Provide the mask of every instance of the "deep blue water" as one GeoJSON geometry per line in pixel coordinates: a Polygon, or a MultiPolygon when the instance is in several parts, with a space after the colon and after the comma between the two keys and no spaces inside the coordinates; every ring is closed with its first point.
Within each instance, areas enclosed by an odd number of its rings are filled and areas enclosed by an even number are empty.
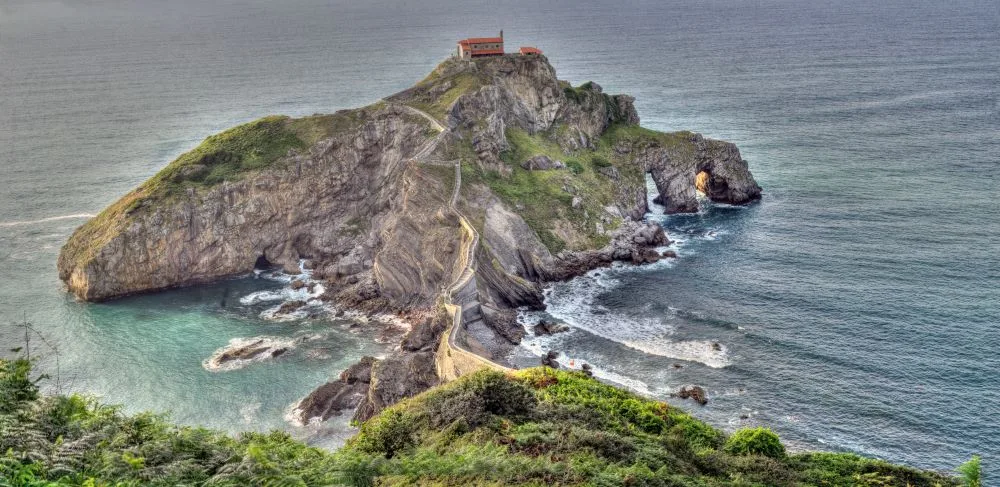
{"type": "MultiPolygon", "coordinates": [[[[208,134],[272,112],[301,115],[366,104],[413,84],[451,51],[455,39],[504,29],[509,44],[538,45],[563,77],[575,83],[594,79],[608,91],[634,94],[644,126],[662,130],[689,129],[737,143],[766,193],[761,203],[744,209],[710,205],[690,217],[653,215],[677,242],[678,261],[641,269],[610,269],[551,289],[550,312],[575,326],[571,332],[527,348],[552,347],[597,366],[601,374],[660,397],[686,382],[706,386],[712,402],[694,413],[724,428],[768,423],[794,446],[854,451],[923,467],[949,470],[975,453],[983,454],[988,476],[1000,478],[1000,239],[1000,33],[1000,6],[994,1],[671,1],[439,2],[255,1],[0,2],[0,285],[0,340],[18,344],[11,322],[24,314],[58,346],[67,386],[141,409],[171,410],[182,421],[236,430],[285,426],[282,408],[362,353],[379,353],[381,346],[336,320],[276,323],[259,318],[257,306],[218,306],[219,293],[246,294],[275,284],[246,280],[95,305],[75,303],[61,292],[54,268],[58,248],[83,218],[41,219],[97,212],[208,134]],[[324,331],[332,359],[314,361],[307,352],[225,373],[208,373],[200,362],[231,338],[262,335],[293,336],[324,331]]],[[[54,370],[51,355],[41,366],[54,370]]]]}

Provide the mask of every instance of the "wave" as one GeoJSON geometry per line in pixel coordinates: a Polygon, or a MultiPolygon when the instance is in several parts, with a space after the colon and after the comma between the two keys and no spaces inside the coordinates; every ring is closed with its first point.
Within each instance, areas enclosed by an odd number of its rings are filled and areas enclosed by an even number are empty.
{"type": "MultiPolygon", "coordinates": [[[[563,353],[557,359],[561,367],[573,370],[581,370],[584,363],[591,365],[591,371],[595,377],[606,382],[610,382],[647,396],[651,396],[655,394],[646,383],[640,380],[623,375],[604,368],[586,360],[563,353]]],[[[571,336],[573,329],[554,335],[532,337],[530,330],[522,342],[522,347],[536,356],[541,357],[550,350],[562,348],[554,345],[565,337],[571,336]]]]}
{"type": "Polygon", "coordinates": [[[49,217],[36,220],[13,221],[7,222],[0,222],[0,228],[37,224],[54,221],[73,219],[85,219],[94,218],[96,215],[84,213],[76,214],[49,217]]]}
{"type": "MultiPolygon", "coordinates": [[[[596,270],[567,282],[554,284],[545,291],[546,313],[576,329],[582,330],[646,354],[699,363],[714,368],[721,368],[731,365],[726,347],[718,342],[707,340],[676,340],[671,338],[675,331],[674,325],[668,319],[681,313],[672,309],[669,317],[647,315],[613,310],[597,302],[599,296],[620,286],[619,273],[633,272],[630,267],[616,267],[611,269],[596,270]]],[[[534,337],[525,341],[525,348],[540,355],[543,348],[547,350],[554,344],[572,336],[572,331],[549,337],[534,337]]],[[[525,312],[519,315],[520,322],[527,328],[544,315],[539,312],[525,312]]]]}

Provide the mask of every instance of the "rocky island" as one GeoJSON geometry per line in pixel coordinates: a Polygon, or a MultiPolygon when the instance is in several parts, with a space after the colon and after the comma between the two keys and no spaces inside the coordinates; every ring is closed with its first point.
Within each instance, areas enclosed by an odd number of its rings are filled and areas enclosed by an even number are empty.
{"type": "Polygon", "coordinates": [[[323,419],[355,407],[359,421],[437,384],[484,367],[502,368],[505,355],[524,333],[514,314],[517,307],[542,307],[542,285],[618,261],[640,264],[658,261],[668,240],[660,227],[642,222],[647,209],[646,173],[657,185],[656,201],[673,213],[698,211],[697,190],[718,202],[743,205],[760,197],[761,191],[735,145],[689,132],[662,133],[642,128],[631,96],[606,94],[596,82],[574,87],[560,79],[544,56],[506,56],[469,60],[449,58],[415,86],[366,107],[301,118],[268,117],[213,135],[79,228],[64,246],[58,260],[59,276],[79,299],[94,301],[200,283],[251,272],[255,267],[278,266],[293,271],[303,264],[324,287],[323,300],[344,309],[402,315],[412,326],[393,355],[381,360],[367,358],[303,400],[295,411],[299,421],[323,419]]]}

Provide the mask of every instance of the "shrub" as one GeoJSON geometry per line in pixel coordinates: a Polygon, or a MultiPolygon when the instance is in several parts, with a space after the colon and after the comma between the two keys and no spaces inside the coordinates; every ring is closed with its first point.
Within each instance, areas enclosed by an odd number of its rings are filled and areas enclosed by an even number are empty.
{"type": "Polygon", "coordinates": [[[592,164],[596,167],[599,168],[611,167],[613,165],[606,158],[600,155],[593,155],[591,159],[592,164]]]}
{"type": "Polygon", "coordinates": [[[773,458],[783,458],[785,455],[785,448],[781,443],[778,435],[768,428],[759,427],[757,428],[746,428],[736,431],[727,441],[724,448],[727,453],[738,455],[761,455],[773,458]]]}
{"type": "Polygon", "coordinates": [[[962,464],[956,469],[961,475],[966,487],[982,487],[981,470],[981,461],[979,455],[974,455],[970,460],[962,464]]]}
{"type": "Polygon", "coordinates": [[[580,162],[573,160],[569,160],[566,164],[569,170],[574,174],[581,174],[585,171],[583,166],[580,162]]]}
{"type": "Polygon", "coordinates": [[[470,376],[453,387],[431,394],[426,403],[431,425],[438,428],[452,424],[458,420],[464,420],[468,426],[474,427],[486,424],[493,415],[514,417],[523,416],[533,410],[537,402],[533,393],[526,385],[512,380],[503,373],[485,370],[470,376]]]}
{"type": "Polygon", "coordinates": [[[412,419],[408,415],[396,408],[390,408],[363,424],[358,435],[354,440],[354,446],[359,450],[366,453],[381,454],[390,459],[397,453],[415,444],[414,431],[412,419]]]}
{"type": "Polygon", "coordinates": [[[24,358],[11,361],[0,361],[0,412],[8,413],[14,411],[23,403],[34,400],[38,397],[38,387],[29,377],[31,366],[29,361],[24,358]]]}

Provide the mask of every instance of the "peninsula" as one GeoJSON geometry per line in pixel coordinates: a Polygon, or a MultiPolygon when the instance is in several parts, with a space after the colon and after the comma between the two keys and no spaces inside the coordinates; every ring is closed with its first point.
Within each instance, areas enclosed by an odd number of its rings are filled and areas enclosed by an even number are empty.
{"type": "Polygon", "coordinates": [[[696,190],[719,202],[742,205],[760,197],[761,191],[735,145],[689,132],[662,133],[642,128],[630,95],[608,95],[594,82],[575,87],[559,79],[546,58],[536,48],[523,54],[449,58],[413,87],[362,108],[300,118],[268,117],[213,135],[79,228],[63,247],[58,263],[60,277],[79,299],[94,301],[194,284],[251,272],[255,267],[280,266],[293,272],[304,264],[327,289],[321,299],[344,309],[402,315],[412,326],[395,354],[382,360],[366,359],[304,399],[295,412],[303,422],[355,408],[359,421],[439,383],[485,367],[502,368],[505,355],[524,333],[514,314],[517,307],[542,307],[542,285],[618,261],[643,264],[664,258],[657,249],[669,241],[659,226],[642,222],[647,210],[646,173],[656,182],[656,200],[670,212],[697,212],[696,190]]]}

